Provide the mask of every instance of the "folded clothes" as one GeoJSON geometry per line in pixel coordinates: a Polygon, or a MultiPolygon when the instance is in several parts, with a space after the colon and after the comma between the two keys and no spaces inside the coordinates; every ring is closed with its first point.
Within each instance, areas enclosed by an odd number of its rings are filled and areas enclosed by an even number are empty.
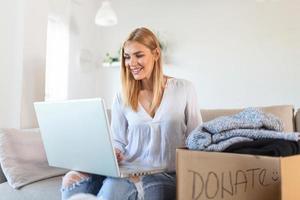
{"type": "Polygon", "coordinates": [[[240,142],[233,144],[224,150],[224,152],[238,153],[243,154],[261,155],[272,156],[283,156],[281,157],[288,156],[298,154],[300,153],[300,142],[283,140],[281,139],[261,139],[263,140],[259,140],[240,142]]]}
{"type": "Polygon", "coordinates": [[[282,122],[276,117],[270,114],[263,113],[262,111],[256,108],[248,108],[235,115],[229,116],[219,117],[213,120],[204,123],[191,132],[188,137],[186,141],[186,146],[190,149],[196,150],[213,151],[222,151],[233,144],[239,142],[245,141],[249,141],[261,139],[281,139],[293,141],[299,141],[300,134],[295,132],[285,133],[287,132],[282,132],[283,128],[282,122]]]}
{"type": "Polygon", "coordinates": [[[279,118],[271,114],[267,113],[265,113],[261,110],[257,108],[253,108],[251,107],[245,109],[238,113],[234,115],[226,116],[222,116],[209,121],[202,124],[203,129],[213,134],[219,133],[225,131],[229,131],[235,129],[258,129],[271,130],[280,132],[283,131],[283,127],[282,122],[279,118]]]}

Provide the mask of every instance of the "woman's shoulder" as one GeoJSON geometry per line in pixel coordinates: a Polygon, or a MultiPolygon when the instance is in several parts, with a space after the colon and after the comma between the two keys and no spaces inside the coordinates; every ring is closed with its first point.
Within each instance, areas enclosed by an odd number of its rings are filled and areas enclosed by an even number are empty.
{"type": "Polygon", "coordinates": [[[122,96],[122,92],[121,91],[117,91],[115,94],[114,98],[114,102],[117,102],[119,104],[123,104],[122,96]]]}
{"type": "Polygon", "coordinates": [[[182,88],[182,87],[186,88],[193,87],[193,83],[191,81],[184,79],[172,77],[169,77],[168,82],[175,86],[175,87],[179,87],[182,88]]]}

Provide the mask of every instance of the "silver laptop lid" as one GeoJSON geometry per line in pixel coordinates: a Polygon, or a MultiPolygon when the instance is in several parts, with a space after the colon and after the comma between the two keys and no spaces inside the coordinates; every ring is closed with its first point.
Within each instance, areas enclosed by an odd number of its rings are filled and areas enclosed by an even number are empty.
{"type": "Polygon", "coordinates": [[[120,173],[114,152],[106,110],[103,99],[98,98],[94,99],[71,100],[55,102],[38,102],[34,103],[38,121],[49,165],[64,168],[108,176],[119,177],[120,173]]]}

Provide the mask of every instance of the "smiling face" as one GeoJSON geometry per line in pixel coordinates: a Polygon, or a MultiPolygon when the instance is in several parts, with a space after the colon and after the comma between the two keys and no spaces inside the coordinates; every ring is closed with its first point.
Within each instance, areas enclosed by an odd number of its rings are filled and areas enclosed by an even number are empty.
{"type": "Polygon", "coordinates": [[[158,56],[158,52],[157,50],[153,50],[153,51],[144,45],[138,42],[134,41],[127,41],[124,47],[124,56],[123,54],[125,66],[128,70],[129,69],[135,80],[139,80],[148,79],[148,81],[151,77],[155,62],[157,60],[158,56]]]}
{"type": "Polygon", "coordinates": [[[276,182],[277,181],[278,181],[280,177],[278,171],[273,171],[272,175],[271,179],[272,177],[272,180],[276,182]]]}

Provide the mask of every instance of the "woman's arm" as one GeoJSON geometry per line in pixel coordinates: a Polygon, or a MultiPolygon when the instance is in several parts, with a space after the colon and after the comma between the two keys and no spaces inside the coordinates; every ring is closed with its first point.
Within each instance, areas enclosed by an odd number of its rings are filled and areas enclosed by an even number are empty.
{"type": "Polygon", "coordinates": [[[117,148],[120,152],[117,154],[121,153],[124,154],[125,152],[125,146],[126,148],[128,142],[127,139],[127,133],[128,123],[126,118],[124,114],[124,111],[122,102],[119,92],[115,97],[113,102],[111,115],[112,117],[111,124],[111,128],[113,136],[113,143],[116,150],[117,148]]]}
{"type": "Polygon", "coordinates": [[[195,88],[192,83],[191,83],[187,85],[187,102],[185,110],[186,124],[187,126],[186,137],[190,134],[191,130],[192,131],[198,126],[202,123],[202,119],[198,102],[197,95],[195,88]]]}

